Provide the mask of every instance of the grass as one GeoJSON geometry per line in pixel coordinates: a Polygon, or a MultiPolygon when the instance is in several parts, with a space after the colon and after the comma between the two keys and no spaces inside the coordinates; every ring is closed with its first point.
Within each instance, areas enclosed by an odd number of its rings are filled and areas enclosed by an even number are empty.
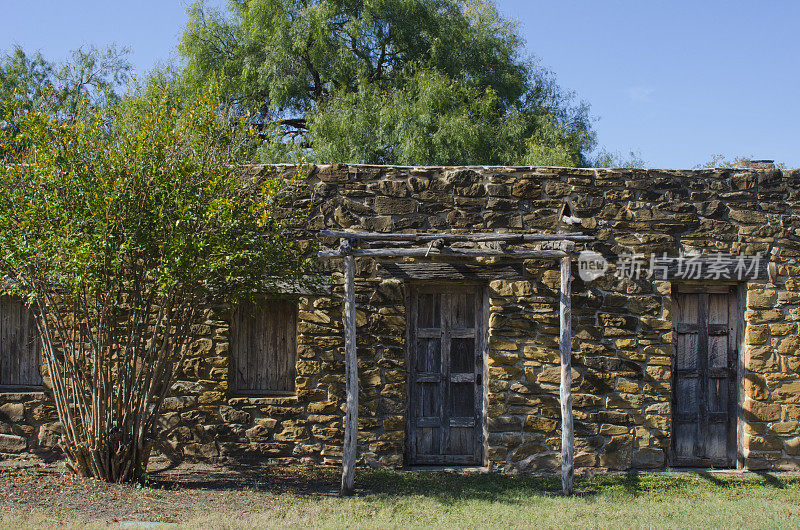
{"type": "Polygon", "coordinates": [[[303,489],[301,482],[293,482],[282,488],[280,483],[254,484],[238,487],[228,484],[206,487],[193,483],[176,487],[155,483],[155,487],[125,490],[126,500],[142,510],[94,518],[90,512],[75,513],[52,506],[12,509],[5,505],[0,507],[0,525],[9,527],[48,526],[55,524],[101,526],[122,521],[170,521],[189,528],[249,528],[299,526],[305,527],[356,528],[442,527],[485,528],[531,527],[544,528],[656,528],[681,527],[716,528],[740,527],[783,528],[800,527],[800,480],[797,476],[713,474],[709,473],[604,475],[575,482],[579,493],[571,498],[560,497],[558,479],[436,472],[363,471],[355,477],[360,493],[350,499],[334,496],[336,474],[334,470],[312,471],[312,479],[330,484],[328,489],[303,489]],[[160,511],[146,510],[147,502],[165,506],[160,511]]]}

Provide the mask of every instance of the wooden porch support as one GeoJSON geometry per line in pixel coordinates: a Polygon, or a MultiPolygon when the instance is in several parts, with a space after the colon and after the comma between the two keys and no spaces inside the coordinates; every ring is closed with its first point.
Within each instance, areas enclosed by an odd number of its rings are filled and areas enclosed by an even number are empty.
{"type": "Polygon", "coordinates": [[[344,314],[346,394],[346,410],[345,427],[342,460],[342,478],[340,495],[345,496],[352,495],[354,490],[354,477],[357,453],[358,409],[358,375],[356,345],[356,318],[354,277],[355,273],[355,262],[350,241],[343,238],[339,247],[343,254],[344,270],[344,314]]]}
{"type": "Polygon", "coordinates": [[[561,365],[560,398],[562,425],[561,466],[562,491],[565,496],[573,494],[574,454],[574,442],[573,419],[571,385],[572,381],[571,350],[571,286],[572,282],[571,271],[571,259],[569,255],[560,259],[561,271],[560,294],[560,357],[561,365]]]}
{"type": "Polygon", "coordinates": [[[341,237],[339,249],[317,252],[320,258],[344,258],[344,312],[346,399],[346,412],[343,450],[341,496],[352,495],[354,488],[354,477],[357,455],[358,409],[358,370],[356,349],[355,268],[355,256],[388,258],[395,257],[457,257],[461,258],[498,257],[509,259],[552,259],[560,261],[561,282],[560,287],[560,356],[561,365],[560,398],[562,422],[562,490],[565,495],[571,495],[573,491],[574,457],[574,439],[571,385],[572,381],[571,368],[571,294],[572,289],[571,260],[576,241],[591,241],[592,237],[579,234],[542,235],[536,234],[432,234],[417,235],[397,234],[381,234],[366,232],[321,231],[320,235],[330,237],[341,237]],[[448,241],[497,241],[510,242],[561,241],[563,250],[515,250],[447,248],[442,245],[448,241]],[[389,242],[393,241],[442,242],[437,247],[409,248],[355,249],[355,243],[360,240],[389,242]]]}

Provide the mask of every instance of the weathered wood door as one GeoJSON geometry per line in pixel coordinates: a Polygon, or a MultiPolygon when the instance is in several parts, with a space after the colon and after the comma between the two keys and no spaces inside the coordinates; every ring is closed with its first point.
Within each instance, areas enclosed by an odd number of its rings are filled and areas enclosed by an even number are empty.
{"type": "Polygon", "coordinates": [[[447,287],[422,287],[412,289],[409,304],[408,368],[409,373],[408,454],[411,464],[438,464],[481,465],[483,458],[483,387],[485,328],[482,289],[475,287],[451,286],[447,287]]]}
{"type": "Polygon", "coordinates": [[[673,416],[674,436],[673,453],[675,465],[728,467],[735,466],[737,451],[736,425],[737,411],[738,314],[737,298],[733,288],[724,287],[712,289],[683,289],[675,293],[674,313],[676,354],[673,369],[673,416]]]}

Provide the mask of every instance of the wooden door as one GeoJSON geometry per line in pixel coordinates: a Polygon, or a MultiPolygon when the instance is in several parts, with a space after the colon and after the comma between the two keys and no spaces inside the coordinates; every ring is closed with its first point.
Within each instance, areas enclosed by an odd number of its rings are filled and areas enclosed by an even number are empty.
{"type": "Polygon", "coordinates": [[[676,292],[674,308],[675,336],[675,357],[673,369],[673,423],[674,427],[673,448],[674,464],[683,466],[720,467],[735,467],[737,451],[736,434],[738,338],[738,305],[734,289],[725,287],[699,292],[676,292]]]}
{"type": "Polygon", "coordinates": [[[484,306],[481,288],[453,287],[412,289],[409,306],[408,368],[409,372],[408,451],[410,464],[438,464],[481,465],[483,458],[483,386],[485,329],[484,306]]]}

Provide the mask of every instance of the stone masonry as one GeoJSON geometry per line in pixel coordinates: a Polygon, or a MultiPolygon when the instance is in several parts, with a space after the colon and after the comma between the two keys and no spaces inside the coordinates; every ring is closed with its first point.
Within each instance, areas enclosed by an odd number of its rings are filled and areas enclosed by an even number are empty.
{"type": "MultiPolygon", "coordinates": [[[[745,332],[739,397],[742,431],[739,450],[747,469],[800,469],[800,172],[762,169],[678,171],[512,167],[423,168],[337,165],[312,167],[307,177],[309,185],[296,201],[312,210],[305,228],[310,238],[320,229],[354,229],[384,232],[491,231],[540,232],[581,231],[597,238],[590,247],[611,260],[622,254],[701,253],[761,254],[771,260],[769,280],[741,284],[745,332]],[[581,224],[569,228],[560,222],[565,207],[581,224]]],[[[163,409],[161,452],[175,457],[216,461],[250,458],[332,463],[340,461],[344,410],[344,352],[339,263],[319,264],[334,278],[330,292],[298,297],[298,352],[295,396],[244,398],[228,393],[230,307],[212,307],[163,409]]],[[[614,278],[612,272],[585,285],[578,277],[573,286],[573,381],[577,468],[585,469],[663,468],[670,464],[673,339],[671,282],[614,278]]],[[[490,469],[510,472],[547,472],[559,465],[560,435],[558,340],[558,270],[552,262],[527,261],[525,275],[517,279],[487,281],[490,303],[485,454],[490,469]]],[[[360,381],[359,462],[374,466],[403,467],[406,435],[406,300],[408,284],[378,274],[375,260],[357,259],[358,359],[360,381]]],[[[52,404],[45,393],[0,393],[0,453],[56,452],[58,426],[52,404]]],[[[292,166],[251,167],[254,176],[292,175],[292,166]]],[[[321,239],[321,247],[333,247],[338,241],[321,239]]]]}

